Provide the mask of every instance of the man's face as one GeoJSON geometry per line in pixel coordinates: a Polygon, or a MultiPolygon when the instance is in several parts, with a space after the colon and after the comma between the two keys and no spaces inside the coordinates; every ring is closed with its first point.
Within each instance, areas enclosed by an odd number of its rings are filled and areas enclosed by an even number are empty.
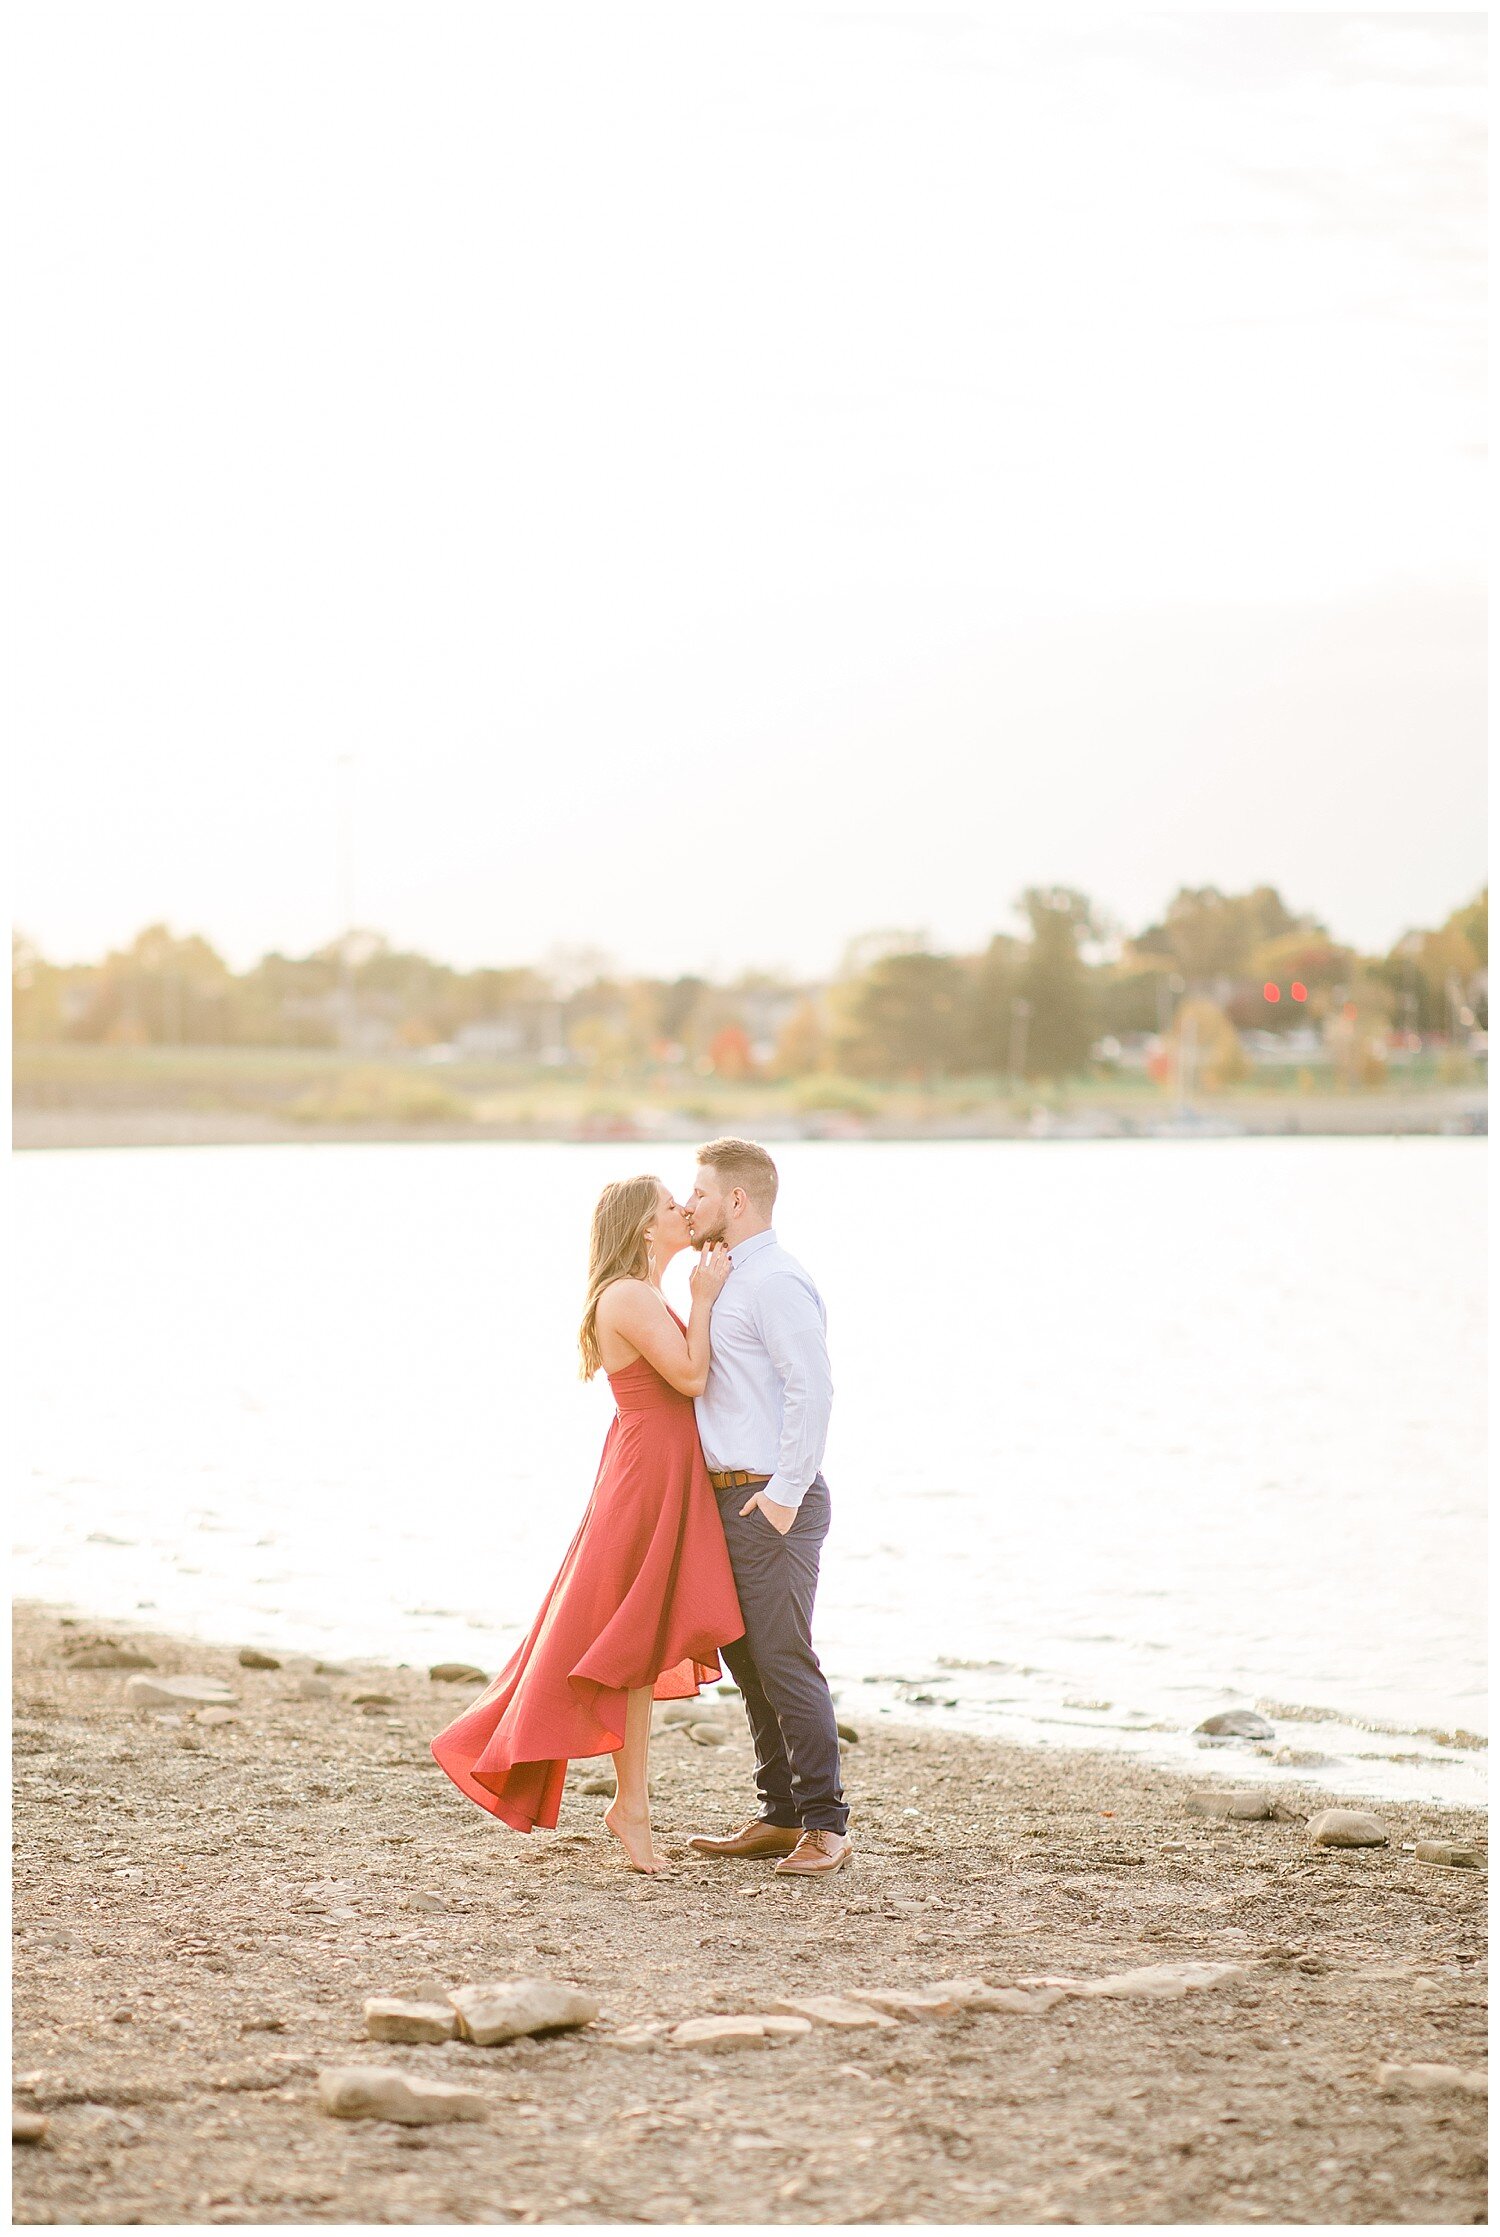
{"type": "Polygon", "coordinates": [[[699,1247],[723,1240],[729,1204],[718,1175],[711,1166],[700,1166],[697,1170],[694,1187],[685,1204],[692,1242],[699,1247]]]}

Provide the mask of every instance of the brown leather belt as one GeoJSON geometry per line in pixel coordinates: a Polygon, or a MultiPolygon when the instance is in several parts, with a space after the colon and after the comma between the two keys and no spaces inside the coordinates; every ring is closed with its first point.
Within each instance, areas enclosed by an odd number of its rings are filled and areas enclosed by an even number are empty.
{"type": "Polygon", "coordinates": [[[760,1487],[772,1479],[769,1474],[760,1474],[739,1470],[710,1472],[710,1482],[716,1491],[735,1488],[760,1487]]]}

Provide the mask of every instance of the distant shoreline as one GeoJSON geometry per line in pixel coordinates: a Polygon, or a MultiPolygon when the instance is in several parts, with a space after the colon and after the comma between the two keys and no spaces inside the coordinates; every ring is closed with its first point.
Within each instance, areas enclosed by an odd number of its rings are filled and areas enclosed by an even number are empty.
{"type": "Polygon", "coordinates": [[[1405,1096],[1214,1098],[1179,1114],[1170,1106],[1094,1103],[1058,1109],[1040,1103],[1025,1115],[993,1108],[920,1117],[903,1111],[862,1116],[758,1110],[703,1115],[665,1109],[602,1116],[554,1112],[533,1119],[300,1122],[256,1110],[159,1108],[70,1104],[21,1104],[14,1110],[12,1147],[17,1150],[306,1144],[508,1142],[642,1142],[699,1139],[707,1132],[741,1130],[766,1140],[869,1142],[1144,1140],[1243,1137],[1477,1136],[1488,1132],[1485,1093],[1471,1088],[1438,1090],[1405,1096]]]}

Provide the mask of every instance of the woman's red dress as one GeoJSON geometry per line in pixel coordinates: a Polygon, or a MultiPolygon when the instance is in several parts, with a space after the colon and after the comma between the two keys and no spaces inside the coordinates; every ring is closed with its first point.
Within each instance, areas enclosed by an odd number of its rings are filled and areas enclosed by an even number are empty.
{"type": "Polygon", "coordinates": [[[721,1675],[717,1648],[742,1636],[744,1628],[716,1499],[703,1461],[692,1400],[679,1393],[643,1358],[608,1378],[617,1404],[587,1511],[527,1637],[477,1700],[430,1742],[433,1756],[457,1786],[475,1802],[521,1832],[557,1824],[568,1759],[615,1752],[624,1744],[626,1692],[650,1684],[657,1700],[688,1698],[721,1675]]]}

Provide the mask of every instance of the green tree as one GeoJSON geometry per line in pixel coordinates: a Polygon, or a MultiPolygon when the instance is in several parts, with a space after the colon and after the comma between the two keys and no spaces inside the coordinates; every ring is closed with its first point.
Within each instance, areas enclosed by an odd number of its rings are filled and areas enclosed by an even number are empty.
{"type": "Polygon", "coordinates": [[[1191,985],[1243,974],[1256,948],[1293,931],[1321,932],[1323,928],[1310,918],[1299,918],[1290,911],[1275,888],[1264,886],[1234,897],[1211,887],[1178,889],[1161,922],[1150,926],[1130,943],[1135,959],[1166,958],[1191,985]]]}
{"type": "Polygon", "coordinates": [[[1021,939],[997,933],[971,965],[962,1050],[958,1069],[999,1075],[1009,1073],[1017,1029],[1016,1002],[1021,999],[1026,950],[1021,939]]]}
{"type": "Polygon", "coordinates": [[[918,1077],[924,1082],[952,1068],[958,1056],[965,983],[961,967],[950,957],[918,951],[879,957],[845,993],[842,1059],[856,1074],[880,1078],[918,1077]]]}
{"type": "Polygon", "coordinates": [[[1023,1069],[1028,1077],[1055,1078],[1084,1070],[1097,1029],[1097,1006],[1091,972],[1080,950],[1096,928],[1090,903],[1084,895],[1070,888],[1027,888],[1019,903],[1032,931],[1020,975],[1020,996],[1030,1004],[1023,1069]]]}

